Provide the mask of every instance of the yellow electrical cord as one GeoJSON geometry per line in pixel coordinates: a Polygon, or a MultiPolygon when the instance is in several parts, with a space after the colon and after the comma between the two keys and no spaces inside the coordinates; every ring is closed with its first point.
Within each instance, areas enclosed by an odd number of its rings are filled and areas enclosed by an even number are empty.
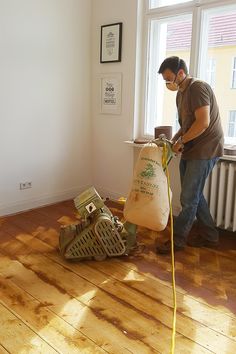
{"type": "Polygon", "coordinates": [[[170,218],[171,238],[171,249],[172,269],[172,282],[173,302],[173,314],[172,331],[171,350],[171,354],[174,354],[175,348],[176,323],[176,315],[177,305],[176,296],[175,275],[175,266],[174,251],[174,247],[173,226],[173,218],[172,205],[170,193],[170,180],[167,161],[167,147],[165,142],[164,141],[163,150],[163,154],[162,163],[166,173],[168,189],[168,197],[170,209],[170,218]]]}

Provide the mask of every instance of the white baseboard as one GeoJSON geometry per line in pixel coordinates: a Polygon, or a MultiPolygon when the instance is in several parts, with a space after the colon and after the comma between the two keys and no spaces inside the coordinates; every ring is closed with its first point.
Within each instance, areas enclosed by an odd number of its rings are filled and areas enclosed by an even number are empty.
{"type": "MultiPolygon", "coordinates": [[[[49,195],[37,198],[33,198],[19,201],[14,203],[14,202],[4,205],[0,205],[0,216],[4,216],[14,214],[36,208],[52,204],[71,199],[74,199],[77,195],[81,193],[92,185],[84,185],[84,186],[72,188],[68,190],[64,191],[58,193],[53,195],[49,195]]],[[[105,199],[106,198],[117,200],[121,197],[128,197],[117,192],[112,191],[96,186],[96,189],[101,197],[105,199]]],[[[180,205],[173,205],[173,215],[178,215],[181,209],[180,205]]]]}
{"type": "Polygon", "coordinates": [[[121,193],[116,192],[108,190],[103,188],[95,187],[100,196],[105,199],[107,198],[115,200],[117,200],[122,197],[127,197],[125,196],[121,193]]]}
{"type": "Polygon", "coordinates": [[[76,196],[91,186],[89,185],[84,185],[86,186],[72,188],[64,191],[62,191],[52,195],[47,195],[37,198],[33,198],[16,202],[14,202],[4,205],[0,205],[0,216],[4,216],[14,214],[32,209],[48,205],[67,200],[75,198],[76,196]]]}

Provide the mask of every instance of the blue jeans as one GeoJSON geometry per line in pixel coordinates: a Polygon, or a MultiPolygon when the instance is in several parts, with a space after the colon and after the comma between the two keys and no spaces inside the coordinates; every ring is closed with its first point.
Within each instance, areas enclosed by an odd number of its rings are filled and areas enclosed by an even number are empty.
{"type": "Polygon", "coordinates": [[[217,242],[219,238],[218,231],[216,230],[214,222],[210,213],[209,208],[203,194],[204,185],[209,174],[218,160],[220,158],[214,158],[209,160],[185,160],[181,159],[179,167],[180,171],[181,187],[181,191],[180,200],[182,209],[178,216],[174,218],[174,243],[178,246],[185,246],[188,235],[196,217],[199,224],[204,230],[204,238],[213,242],[217,242]]]}

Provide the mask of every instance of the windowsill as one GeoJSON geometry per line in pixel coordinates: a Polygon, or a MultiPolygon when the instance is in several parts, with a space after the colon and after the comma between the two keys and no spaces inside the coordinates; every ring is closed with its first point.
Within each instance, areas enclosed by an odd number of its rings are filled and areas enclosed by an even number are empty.
{"type": "Polygon", "coordinates": [[[223,160],[236,161],[236,156],[234,155],[224,155],[219,159],[223,160]]]}
{"type": "MultiPolygon", "coordinates": [[[[147,143],[140,144],[142,143],[137,143],[139,144],[132,142],[134,141],[125,141],[123,142],[135,148],[141,148],[147,143]]],[[[236,161],[236,156],[234,155],[224,155],[219,159],[223,160],[236,161]]],[[[151,139],[150,140],[151,142],[151,139]]]]}
{"type": "Polygon", "coordinates": [[[141,143],[143,144],[139,143],[134,143],[134,141],[125,141],[123,142],[133,147],[138,147],[139,148],[143,147],[146,143],[141,143]]]}

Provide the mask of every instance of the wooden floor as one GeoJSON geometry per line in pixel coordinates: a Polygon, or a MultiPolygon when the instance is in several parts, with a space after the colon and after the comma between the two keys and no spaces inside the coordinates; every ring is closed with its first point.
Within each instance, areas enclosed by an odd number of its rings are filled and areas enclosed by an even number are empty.
{"type": "MultiPolygon", "coordinates": [[[[67,224],[75,220],[75,211],[72,200],[0,219],[0,353],[13,353],[18,354],[41,353],[45,354],[56,353],[111,353],[120,354],[169,353],[171,345],[173,303],[171,281],[171,256],[156,256],[155,251],[156,240],[162,235],[140,228],[138,234],[140,246],[138,251],[131,255],[100,262],[91,261],[81,262],[68,262],[63,260],[58,252],[58,236],[60,225],[67,224]]],[[[219,250],[188,248],[176,254],[177,312],[176,353],[207,353],[232,354],[236,353],[236,234],[221,233],[221,246],[219,250]]],[[[112,212],[121,217],[121,211],[113,206],[112,212]]]]}

